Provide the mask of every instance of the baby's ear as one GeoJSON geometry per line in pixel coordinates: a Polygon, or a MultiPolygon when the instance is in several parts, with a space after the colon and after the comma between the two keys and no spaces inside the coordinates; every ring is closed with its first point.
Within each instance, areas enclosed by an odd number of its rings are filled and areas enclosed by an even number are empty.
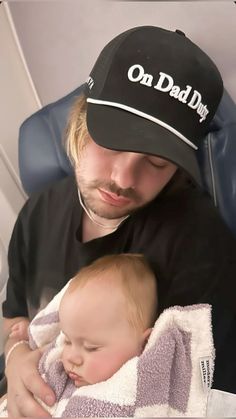
{"type": "Polygon", "coordinates": [[[149,328],[145,330],[144,333],[144,337],[147,341],[149,337],[153,329],[154,328],[149,328]]]}
{"type": "Polygon", "coordinates": [[[153,329],[151,328],[146,329],[143,333],[142,337],[143,343],[143,349],[146,344],[151,333],[153,329]]]}

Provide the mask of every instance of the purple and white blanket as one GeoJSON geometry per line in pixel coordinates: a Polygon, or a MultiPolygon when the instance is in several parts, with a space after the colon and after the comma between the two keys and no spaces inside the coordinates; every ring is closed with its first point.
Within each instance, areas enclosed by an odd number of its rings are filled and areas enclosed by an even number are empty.
{"type": "Polygon", "coordinates": [[[144,351],[139,357],[135,357],[125,363],[111,378],[106,381],[95,384],[77,388],[66,374],[60,358],[64,340],[63,333],[59,331],[58,316],[58,305],[67,285],[54,298],[45,309],[38,313],[32,322],[29,329],[30,337],[30,344],[33,349],[51,342],[41,358],[39,365],[39,370],[45,381],[49,383],[55,392],[57,400],[52,409],[45,406],[52,416],[61,417],[178,417],[201,417],[206,416],[207,400],[211,385],[214,365],[214,350],[211,325],[211,309],[209,305],[195,305],[184,307],[175,306],[164,311],[157,320],[144,351]]]}

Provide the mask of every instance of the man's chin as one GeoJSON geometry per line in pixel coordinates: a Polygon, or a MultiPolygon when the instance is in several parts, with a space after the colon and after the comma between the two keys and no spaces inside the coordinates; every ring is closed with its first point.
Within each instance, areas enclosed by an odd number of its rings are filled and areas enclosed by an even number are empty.
{"type": "Polygon", "coordinates": [[[123,209],[123,210],[115,208],[98,208],[94,207],[96,208],[91,208],[92,212],[105,220],[114,220],[122,218],[127,216],[131,214],[134,210],[133,208],[133,210],[130,208],[123,209]]]}
{"type": "Polygon", "coordinates": [[[108,204],[98,203],[89,203],[89,201],[86,205],[96,216],[109,220],[113,220],[118,219],[124,217],[128,215],[132,212],[132,208],[128,207],[124,208],[118,208],[114,206],[108,204]]]}

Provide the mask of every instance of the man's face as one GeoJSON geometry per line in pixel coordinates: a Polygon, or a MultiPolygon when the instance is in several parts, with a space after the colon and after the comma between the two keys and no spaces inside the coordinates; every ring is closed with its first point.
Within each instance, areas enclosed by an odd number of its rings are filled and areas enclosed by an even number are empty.
{"type": "Polygon", "coordinates": [[[90,137],[81,155],[79,163],[76,169],[76,174],[78,185],[84,201],[87,207],[99,216],[109,219],[115,219],[127,215],[151,201],[156,197],[173,176],[177,169],[174,164],[158,157],[154,156],[131,152],[122,152],[110,150],[97,145],[90,137]]]}
{"type": "Polygon", "coordinates": [[[90,281],[83,287],[77,289],[70,294],[65,295],[60,306],[59,313],[61,330],[65,333],[65,342],[62,357],[62,362],[67,373],[77,387],[100,382],[108,379],[128,360],[141,353],[147,336],[150,330],[145,331],[135,330],[128,321],[124,296],[118,285],[111,281],[111,277],[114,276],[114,272],[103,272],[99,279],[95,278],[90,281]]]}

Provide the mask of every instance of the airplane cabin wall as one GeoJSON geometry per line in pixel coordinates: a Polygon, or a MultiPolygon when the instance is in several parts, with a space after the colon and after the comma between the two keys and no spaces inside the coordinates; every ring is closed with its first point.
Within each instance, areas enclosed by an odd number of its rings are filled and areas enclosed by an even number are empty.
{"type": "Polygon", "coordinates": [[[42,103],[46,104],[57,99],[77,87],[86,80],[99,53],[105,44],[117,34],[133,26],[146,25],[162,26],[172,30],[181,29],[195,42],[211,56],[218,66],[224,78],[226,87],[236,102],[236,57],[235,50],[236,28],[236,5],[232,0],[218,1],[116,1],[112,0],[40,1],[10,1],[9,5],[13,19],[29,69],[42,103]]]}
{"type": "MultiPolygon", "coordinates": [[[[34,112],[39,108],[39,104],[35,97],[35,94],[31,85],[24,65],[14,38],[6,6],[2,3],[0,6],[0,55],[1,59],[0,66],[0,127],[1,131],[0,140],[0,330],[1,328],[1,304],[5,295],[5,287],[8,269],[7,266],[7,251],[10,238],[16,218],[26,198],[19,179],[18,158],[18,132],[21,122],[28,116],[34,112]]],[[[0,354],[2,351],[2,340],[0,337],[0,354]]]]}

